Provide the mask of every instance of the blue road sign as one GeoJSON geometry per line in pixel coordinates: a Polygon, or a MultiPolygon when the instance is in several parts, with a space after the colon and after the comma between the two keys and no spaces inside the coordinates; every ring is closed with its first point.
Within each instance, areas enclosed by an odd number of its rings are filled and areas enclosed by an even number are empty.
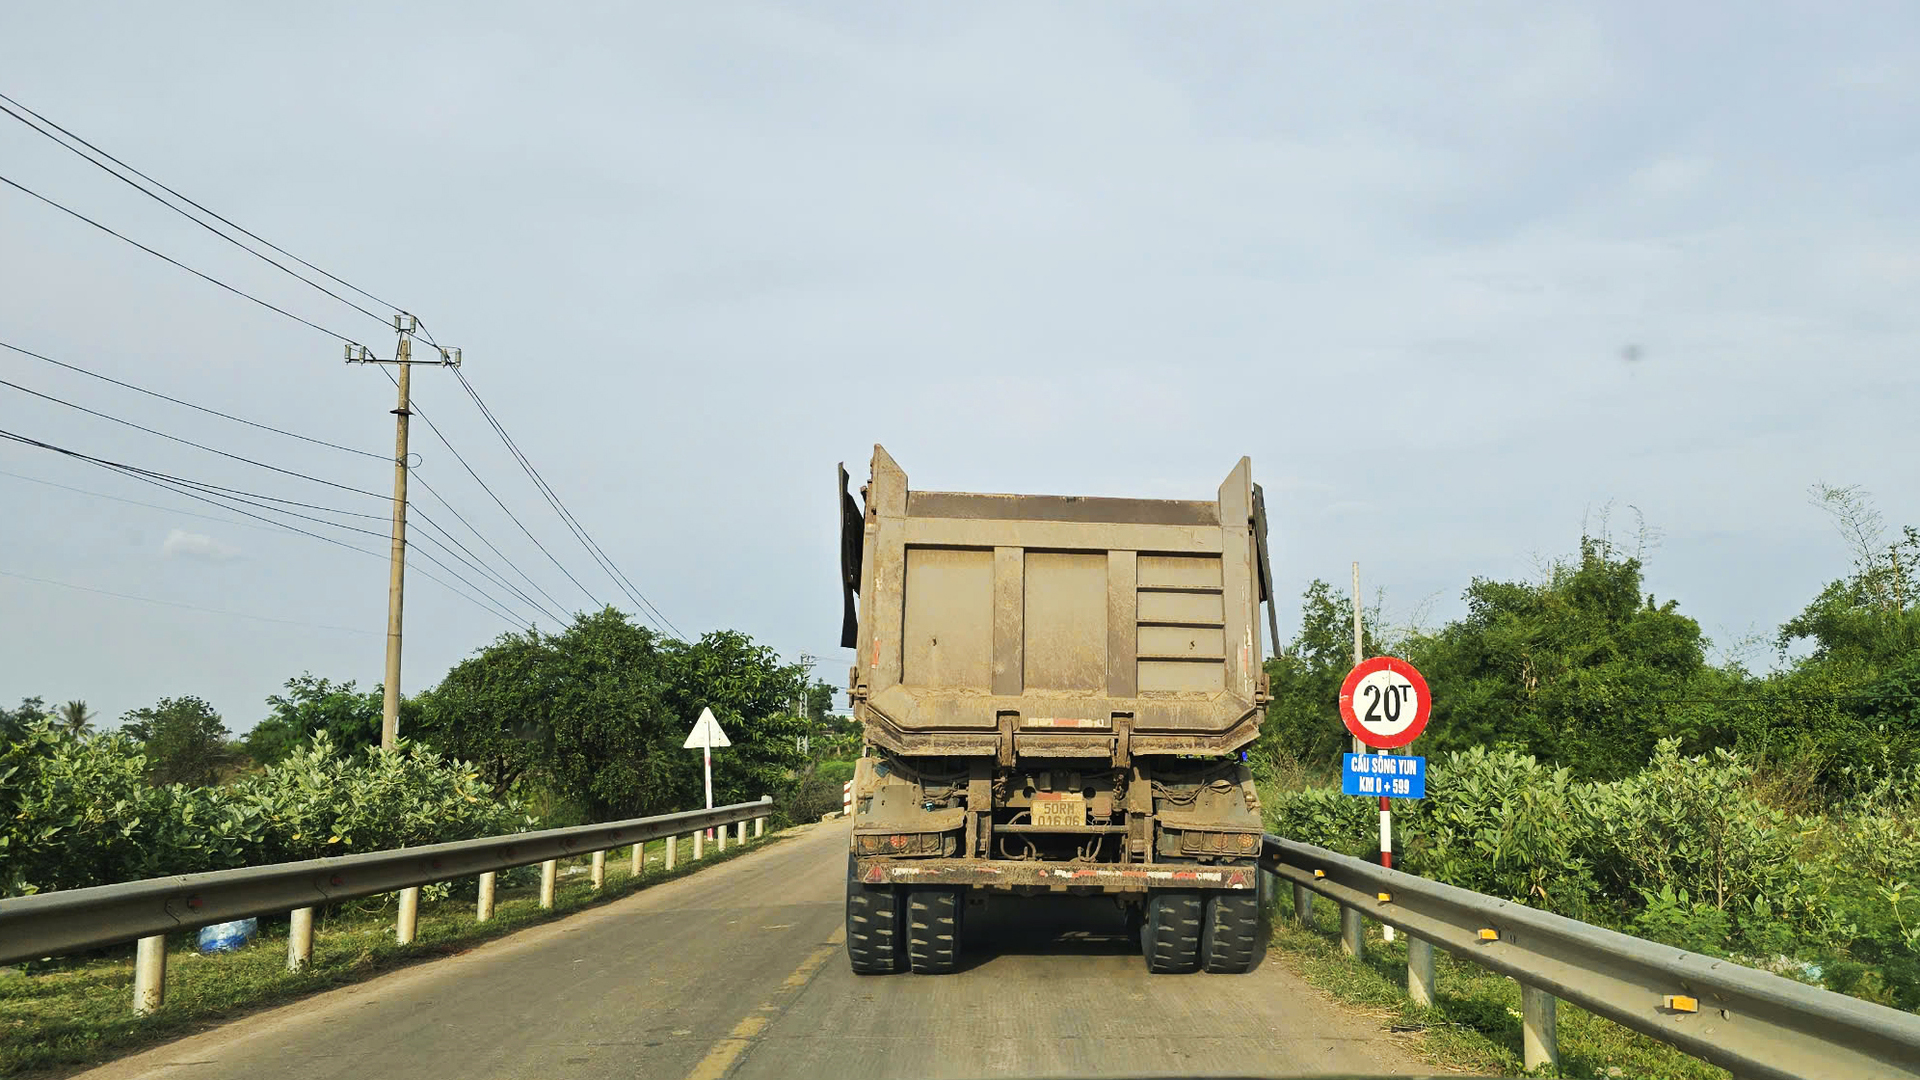
{"type": "Polygon", "coordinates": [[[1352,795],[1418,799],[1425,797],[1425,778],[1426,758],[1419,756],[1384,754],[1349,754],[1344,754],[1343,793],[1352,795]]]}

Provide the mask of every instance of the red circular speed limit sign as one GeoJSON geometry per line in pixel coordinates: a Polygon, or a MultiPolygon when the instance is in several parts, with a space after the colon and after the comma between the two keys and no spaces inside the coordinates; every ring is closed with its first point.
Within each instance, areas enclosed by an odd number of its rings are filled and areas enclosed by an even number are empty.
{"type": "Polygon", "coordinates": [[[1422,675],[1404,659],[1383,656],[1368,659],[1356,665],[1344,680],[1340,693],[1339,710],[1346,727],[1361,742],[1374,749],[1392,749],[1411,743],[1425,729],[1431,709],[1431,693],[1422,675]]]}

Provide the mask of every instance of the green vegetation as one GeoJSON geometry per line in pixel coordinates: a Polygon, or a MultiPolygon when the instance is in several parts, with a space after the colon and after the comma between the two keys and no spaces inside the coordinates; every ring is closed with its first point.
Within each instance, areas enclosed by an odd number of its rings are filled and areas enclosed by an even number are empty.
{"type": "Polygon", "coordinates": [[[734,746],[717,752],[713,786],[716,805],[751,800],[786,788],[791,773],[806,762],[797,742],[810,726],[796,711],[806,692],[806,672],[735,631],[711,632],[695,644],[663,639],[613,610],[581,617],[561,634],[508,634],[455,667],[439,686],[420,696],[422,736],[457,758],[474,762],[490,782],[504,789],[531,775],[577,802],[592,820],[646,816],[701,804],[702,778],[682,744],[692,720],[704,706],[713,710],[734,746]]]}
{"type": "Polygon", "coordinates": [[[134,737],[118,733],[77,740],[41,720],[0,752],[0,787],[6,792],[5,817],[0,823],[0,894],[10,895],[478,837],[529,828],[535,823],[511,801],[502,801],[468,769],[416,744],[391,755],[368,749],[353,758],[336,751],[324,735],[282,762],[223,786],[153,785],[150,761],[134,737]]]}
{"type": "MultiPolygon", "coordinates": [[[[1907,1010],[1920,1010],[1920,542],[1913,527],[1888,544],[1878,517],[1858,490],[1816,488],[1852,549],[1855,563],[1776,633],[1777,669],[1758,675],[1735,661],[1709,662],[1710,643],[1675,601],[1643,594],[1641,563],[1604,537],[1583,537],[1577,556],[1550,565],[1532,582],[1472,581],[1465,615],[1435,630],[1387,628],[1377,607],[1363,614],[1368,653],[1406,656],[1424,672],[1436,701],[1428,732],[1412,750],[1430,756],[1427,799],[1396,803],[1396,865],[1411,872],[1907,1010]]],[[[1324,581],[1306,589],[1301,632],[1268,667],[1274,698],[1251,761],[1264,787],[1271,830],[1359,857],[1378,851],[1375,803],[1340,794],[1337,777],[1348,739],[1331,705],[1352,658],[1351,611],[1324,581]]],[[[1506,981],[1454,964],[1455,996],[1428,1013],[1400,1002],[1390,957],[1355,966],[1318,934],[1294,928],[1276,938],[1315,982],[1347,1000],[1386,1005],[1409,1023],[1433,1024],[1427,1042],[1446,1063],[1503,1070],[1517,1068],[1517,994],[1506,981]]],[[[1588,1015],[1560,1027],[1569,1075],[1598,1075],[1602,1063],[1631,1075],[1723,1075],[1660,1050],[1588,1015]]]]}
{"type": "MultiPolygon", "coordinates": [[[[1365,618],[1368,653],[1402,655],[1421,669],[1434,693],[1433,717],[1419,747],[1429,755],[1478,747],[1519,751],[1582,779],[1616,780],[1642,769],[1661,740],[1676,740],[1684,755],[1731,749],[1775,781],[1774,800],[1798,812],[1860,792],[1880,773],[1920,766],[1920,532],[1909,526],[1890,544],[1872,507],[1857,489],[1820,487],[1815,500],[1832,514],[1853,551],[1854,566],[1781,626],[1773,641],[1780,663],[1776,671],[1757,675],[1737,661],[1708,663],[1709,641],[1676,601],[1644,593],[1641,561],[1604,536],[1582,537],[1577,556],[1551,564],[1533,581],[1473,580],[1465,591],[1466,614],[1436,630],[1387,628],[1376,607],[1365,618]]],[[[1274,698],[1252,760],[1266,777],[1334,772],[1347,739],[1330,709],[1352,657],[1350,611],[1328,584],[1315,580],[1302,597],[1302,629],[1268,666],[1274,698]]]]}
{"type": "Polygon", "coordinates": [[[451,840],[529,828],[651,815],[702,805],[698,756],[681,747],[688,726],[703,706],[713,708],[734,744],[715,752],[714,795],[718,805],[775,795],[773,822],[817,820],[826,801],[814,772],[823,758],[850,753],[848,725],[826,714],[833,691],[742,634],[721,630],[692,643],[662,638],[611,609],[581,617],[558,634],[506,634],[451,670],[440,684],[402,702],[403,752],[379,753],[382,693],[306,674],[267,700],[268,715],[237,743],[209,702],[186,695],[129,712],[120,730],[93,734],[84,702],[71,702],[54,714],[36,697],[0,714],[0,896],[451,840]]]}
{"type": "Polygon", "coordinates": [[[189,934],[170,938],[167,1004],[151,1016],[137,1017],[130,1010],[132,974],[131,946],[107,951],[105,955],[51,960],[30,965],[31,976],[0,974],[0,1075],[73,1067],[102,1061],[236,1018],[254,1010],[359,981],[405,965],[456,954],[492,938],[618,898],[752,850],[765,840],[689,863],[689,847],[683,839],[677,869],[664,870],[662,842],[648,844],[646,871],[635,878],[626,852],[609,852],[605,887],[593,891],[583,870],[586,859],[565,862],[552,911],[540,909],[536,890],[501,888],[492,922],[476,923],[471,903],[448,899],[446,888],[423,890],[415,944],[401,945],[394,940],[394,905],[391,897],[371,898],[318,913],[312,965],[298,973],[286,971],[286,919],[261,920],[261,934],[248,946],[231,953],[199,955],[189,934]]]}
{"type": "MultiPolygon", "coordinates": [[[[1395,816],[1400,867],[1414,873],[1706,954],[1724,957],[1902,1009],[1920,1009],[1920,902],[1910,884],[1920,878],[1920,776],[1883,774],[1863,791],[1819,816],[1795,816],[1768,804],[1754,767],[1726,749],[1689,759],[1669,740],[1658,745],[1649,768],[1617,781],[1579,781],[1524,754],[1478,750],[1450,753],[1431,762],[1427,799],[1400,803],[1395,816]]],[[[1319,788],[1269,795],[1269,827],[1284,835],[1360,857],[1377,850],[1376,812],[1371,802],[1319,788]]]]}

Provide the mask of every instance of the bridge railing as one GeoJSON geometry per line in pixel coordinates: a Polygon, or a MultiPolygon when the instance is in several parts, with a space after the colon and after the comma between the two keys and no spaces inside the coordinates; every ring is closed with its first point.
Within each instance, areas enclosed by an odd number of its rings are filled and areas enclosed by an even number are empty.
{"type": "Polygon", "coordinates": [[[725,850],[728,825],[736,829],[735,843],[745,843],[747,822],[762,836],[771,798],[711,809],[296,862],[167,877],[0,900],[0,965],[137,940],[133,1008],[138,1014],[157,1010],[164,998],[167,935],[244,918],[289,913],[288,967],[295,970],[311,962],[315,907],[396,891],[401,893],[395,935],[401,945],[413,941],[420,886],[466,877],[479,877],[478,921],[492,919],[496,873],[541,863],[540,906],[553,907],[559,859],[591,854],[593,887],[603,885],[606,852],[631,845],[634,874],[641,871],[647,841],[666,839],[665,867],[675,866],[679,837],[692,834],[694,859],[703,858],[707,832],[717,830],[717,848],[725,850]]]}
{"type": "Polygon", "coordinates": [[[1424,1006],[1434,1001],[1434,947],[1517,980],[1522,989],[1523,1057],[1528,1070],[1556,1063],[1555,1000],[1568,1002],[1733,1072],[1736,1080],[1772,1080],[1920,1078],[1920,1017],[1732,963],[1652,942],[1270,835],[1265,838],[1262,864],[1292,884],[1296,918],[1307,919],[1315,894],[1330,899],[1340,908],[1342,947],[1357,959],[1364,949],[1363,920],[1372,919],[1408,934],[1408,995],[1424,1006]]]}

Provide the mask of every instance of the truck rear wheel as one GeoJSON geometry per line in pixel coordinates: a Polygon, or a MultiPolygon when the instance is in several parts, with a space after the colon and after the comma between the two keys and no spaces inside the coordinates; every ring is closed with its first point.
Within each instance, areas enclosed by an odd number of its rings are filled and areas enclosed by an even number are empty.
{"type": "Polygon", "coordinates": [[[1260,903],[1255,894],[1221,892],[1207,898],[1206,916],[1199,953],[1208,973],[1237,974],[1252,970],[1259,958],[1260,903]]]}
{"type": "Polygon", "coordinates": [[[1202,895],[1196,891],[1153,892],[1147,901],[1145,922],[1142,928],[1142,945],[1150,973],[1188,973],[1199,968],[1204,906],[1202,895]]]}
{"type": "Polygon", "coordinates": [[[914,889],[907,894],[907,949],[911,971],[920,974],[944,974],[954,970],[958,962],[961,932],[961,898],[958,889],[914,889]]]}
{"type": "Polygon", "coordinates": [[[899,970],[902,957],[902,898],[898,889],[882,886],[869,886],[855,880],[853,859],[850,855],[846,902],[846,945],[851,968],[857,974],[890,974],[899,970]]]}

